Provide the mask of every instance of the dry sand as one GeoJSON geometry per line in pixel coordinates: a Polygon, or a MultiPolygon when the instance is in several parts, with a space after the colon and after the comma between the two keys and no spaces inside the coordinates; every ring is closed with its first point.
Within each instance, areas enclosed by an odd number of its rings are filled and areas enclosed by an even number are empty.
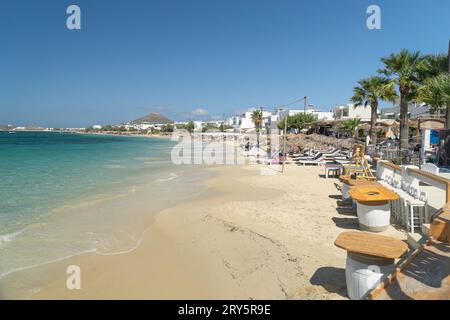
{"type": "MultiPolygon", "coordinates": [[[[284,174],[262,175],[258,165],[242,166],[225,166],[206,169],[217,173],[214,177],[205,182],[214,194],[206,198],[181,204],[159,213],[147,230],[139,247],[130,253],[108,256],[89,254],[67,260],[53,266],[53,273],[58,276],[31,297],[38,299],[60,298],[65,299],[346,299],[345,268],[346,253],[333,245],[338,234],[344,231],[358,228],[356,216],[348,211],[336,210],[340,195],[335,186],[337,179],[326,179],[319,177],[323,172],[323,168],[288,165],[284,174]],[[66,290],[66,270],[69,264],[80,265],[82,289],[78,290],[66,290]]],[[[404,239],[405,235],[391,227],[386,233],[404,239]]],[[[264,173],[276,173],[266,167],[264,173]]]]}

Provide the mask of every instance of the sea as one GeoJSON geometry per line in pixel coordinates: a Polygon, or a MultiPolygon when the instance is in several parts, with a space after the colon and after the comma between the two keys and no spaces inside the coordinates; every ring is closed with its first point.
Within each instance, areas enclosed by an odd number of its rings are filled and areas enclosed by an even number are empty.
{"type": "Polygon", "coordinates": [[[88,252],[93,252],[105,255],[118,254],[134,250],[138,245],[143,234],[157,212],[183,201],[200,197],[208,192],[201,182],[210,175],[204,170],[191,166],[173,164],[169,154],[175,143],[169,139],[60,132],[0,132],[0,280],[18,271],[28,270],[88,252]]]}

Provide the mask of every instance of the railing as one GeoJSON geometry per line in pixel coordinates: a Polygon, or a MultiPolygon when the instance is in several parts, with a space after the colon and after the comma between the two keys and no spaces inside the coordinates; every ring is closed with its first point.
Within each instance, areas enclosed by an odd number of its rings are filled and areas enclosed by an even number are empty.
{"type": "Polygon", "coordinates": [[[438,175],[433,174],[416,168],[403,166],[404,167],[399,166],[387,161],[383,160],[379,160],[377,163],[377,178],[385,180],[389,174],[395,178],[399,177],[401,182],[406,180],[410,183],[417,183],[421,182],[426,184],[437,188],[445,192],[445,199],[441,199],[439,204],[439,208],[443,208],[446,203],[450,202],[450,180],[438,175]]]}

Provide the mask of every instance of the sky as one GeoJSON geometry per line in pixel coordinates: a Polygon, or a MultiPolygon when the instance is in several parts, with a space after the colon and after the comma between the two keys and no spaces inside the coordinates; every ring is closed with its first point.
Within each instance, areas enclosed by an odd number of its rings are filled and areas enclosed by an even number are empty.
{"type": "MultiPolygon", "coordinates": [[[[446,53],[450,37],[450,0],[440,0],[244,0],[0,0],[0,124],[39,125],[50,127],[81,127],[97,124],[110,124],[126,122],[152,112],[159,112],[175,120],[219,118],[236,114],[255,106],[270,110],[305,96],[319,109],[327,112],[335,105],[348,103],[354,86],[359,79],[372,75],[382,66],[379,58],[404,48],[429,53],[446,53]],[[81,10],[81,30],[70,30],[66,28],[67,6],[77,4],[81,10]],[[377,4],[381,10],[381,30],[369,30],[366,25],[367,6],[377,4]]],[[[300,102],[290,108],[303,108],[300,102]]]]}

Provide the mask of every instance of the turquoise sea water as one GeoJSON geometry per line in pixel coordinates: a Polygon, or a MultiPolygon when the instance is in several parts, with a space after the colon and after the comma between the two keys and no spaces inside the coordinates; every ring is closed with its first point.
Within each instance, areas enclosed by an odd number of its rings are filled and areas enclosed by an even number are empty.
{"type": "Polygon", "coordinates": [[[0,131],[0,278],[17,270],[22,270],[82,253],[95,251],[104,254],[130,250],[138,244],[143,228],[135,227],[143,224],[149,214],[174,204],[184,198],[194,196],[203,191],[197,183],[202,177],[195,169],[172,165],[169,152],[174,143],[169,140],[148,138],[44,132],[19,132],[12,134],[0,131]]]}

